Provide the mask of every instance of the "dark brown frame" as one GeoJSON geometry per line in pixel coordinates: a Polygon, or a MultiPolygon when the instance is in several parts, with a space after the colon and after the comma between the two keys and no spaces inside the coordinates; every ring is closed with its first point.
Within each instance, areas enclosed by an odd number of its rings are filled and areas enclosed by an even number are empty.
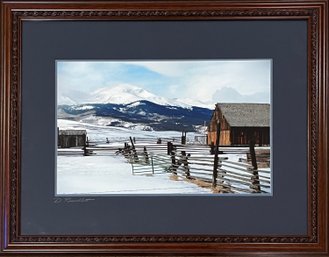
{"type": "Polygon", "coordinates": [[[259,256],[329,256],[328,187],[328,95],[329,88],[328,79],[328,0],[269,0],[197,1],[193,0],[173,1],[151,1],[144,1],[38,1],[1,1],[1,66],[0,117],[0,167],[1,181],[0,200],[1,210],[0,214],[1,242],[0,255],[14,255],[19,253],[27,255],[69,255],[69,253],[93,255],[144,255],[183,255],[259,256]],[[140,20],[168,20],[172,19],[191,20],[214,19],[241,20],[270,19],[274,20],[293,19],[303,19],[308,21],[308,218],[308,234],[304,236],[227,236],[223,235],[213,236],[116,236],[21,236],[19,227],[20,207],[20,165],[21,149],[20,145],[21,123],[21,87],[20,78],[21,56],[21,25],[23,20],[99,20],[103,19],[140,20]]]}

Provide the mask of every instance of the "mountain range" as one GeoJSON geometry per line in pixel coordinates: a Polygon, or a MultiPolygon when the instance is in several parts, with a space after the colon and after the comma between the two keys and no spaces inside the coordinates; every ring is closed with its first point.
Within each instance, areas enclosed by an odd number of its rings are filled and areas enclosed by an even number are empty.
{"type": "Polygon", "coordinates": [[[77,104],[66,96],[65,101],[66,104],[59,104],[57,110],[57,117],[63,119],[68,119],[100,125],[111,126],[126,127],[131,129],[154,130],[161,131],[165,130],[186,131],[198,131],[211,119],[212,110],[204,107],[203,103],[196,101],[189,101],[194,105],[186,104],[188,100],[182,101],[175,99],[169,99],[155,95],[148,91],[139,87],[130,85],[123,85],[115,87],[100,89],[91,94],[90,98],[87,103],[77,104]],[[202,105],[197,106],[193,103],[202,105]]]}

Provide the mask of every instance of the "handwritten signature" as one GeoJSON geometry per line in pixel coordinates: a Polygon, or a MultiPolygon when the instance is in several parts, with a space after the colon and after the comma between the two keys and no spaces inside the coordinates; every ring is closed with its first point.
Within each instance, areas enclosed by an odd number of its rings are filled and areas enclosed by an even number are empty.
{"type": "Polygon", "coordinates": [[[54,202],[55,204],[64,203],[84,203],[96,200],[92,198],[82,198],[84,197],[74,198],[66,197],[64,198],[54,198],[54,202]]]}

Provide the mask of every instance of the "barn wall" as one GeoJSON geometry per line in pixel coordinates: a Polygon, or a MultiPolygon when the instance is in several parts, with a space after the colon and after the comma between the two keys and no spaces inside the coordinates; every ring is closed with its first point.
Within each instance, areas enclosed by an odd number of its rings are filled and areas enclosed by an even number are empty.
{"type": "Polygon", "coordinates": [[[233,128],[232,129],[232,134],[231,139],[232,145],[248,145],[251,138],[255,138],[255,144],[258,145],[270,145],[270,133],[269,135],[270,130],[269,127],[235,127],[233,128]]]}
{"type": "Polygon", "coordinates": [[[262,127],[261,134],[259,144],[264,145],[270,145],[270,128],[268,127],[264,127],[263,129],[262,127]]]}
{"type": "Polygon", "coordinates": [[[207,137],[208,135],[207,141],[210,146],[213,142],[214,145],[216,141],[216,132],[208,132],[208,133],[207,137]]]}
{"type": "Polygon", "coordinates": [[[230,126],[221,112],[220,108],[216,107],[211,118],[208,129],[208,144],[215,143],[216,141],[217,121],[219,121],[221,126],[220,145],[248,145],[250,138],[255,138],[256,145],[270,145],[270,127],[230,127],[230,126]]]}
{"type": "Polygon", "coordinates": [[[226,120],[222,114],[219,108],[216,107],[211,119],[210,122],[208,129],[208,142],[209,146],[213,141],[214,145],[216,143],[217,125],[217,120],[219,120],[221,126],[220,139],[220,145],[229,145],[231,144],[230,127],[226,120]]]}
{"type": "Polygon", "coordinates": [[[226,120],[222,114],[219,108],[215,107],[217,108],[215,109],[211,119],[210,122],[209,127],[209,131],[213,132],[217,130],[217,121],[219,121],[221,125],[221,130],[229,130],[230,128],[230,127],[226,120]]]}
{"type": "Polygon", "coordinates": [[[220,145],[229,145],[231,144],[230,135],[230,130],[223,130],[222,132],[221,130],[220,137],[220,145]]]}
{"type": "Polygon", "coordinates": [[[58,140],[58,146],[62,148],[76,147],[80,146],[84,146],[86,142],[86,135],[59,135],[58,140]]]}
{"type": "MultiPolygon", "coordinates": [[[[222,145],[229,145],[231,144],[230,137],[230,132],[229,130],[225,130],[220,132],[220,140],[219,144],[222,145]]],[[[216,136],[217,132],[208,132],[208,144],[211,145],[212,143],[216,144],[216,136]]]]}

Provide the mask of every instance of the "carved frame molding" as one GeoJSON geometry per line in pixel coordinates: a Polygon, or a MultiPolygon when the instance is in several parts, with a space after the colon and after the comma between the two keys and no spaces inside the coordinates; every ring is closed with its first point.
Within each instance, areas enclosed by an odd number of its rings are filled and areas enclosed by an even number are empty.
{"type": "Polygon", "coordinates": [[[265,247],[270,247],[272,251],[320,251],[328,253],[328,221],[327,210],[328,206],[327,175],[328,162],[326,158],[328,143],[328,47],[326,41],[328,33],[328,0],[323,1],[281,2],[259,2],[243,3],[239,1],[224,2],[216,1],[211,2],[199,1],[154,2],[68,2],[64,1],[56,3],[46,2],[2,2],[2,41],[3,49],[2,53],[1,100],[1,159],[5,161],[0,166],[3,180],[1,198],[2,212],[1,216],[2,242],[2,251],[9,251],[35,249],[47,249],[44,251],[62,251],[64,244],[81,251],[78,245],[89,251],[99,245],[98,251],[121,253],[133,249],[137,252],[152,252],[160,250],[172,253],[190,251],[188,243],[196,243],[200,245],[193,252],[209,253],[207,252],[238,251],[243,246],[247,247],[248,251],[267,251],[265,247]],[[20,204],[20,172],[21,88],[20,79],[21,59],[21,23],[27,20],[92,20],[168,20],[172,19],[187,20],[197,19],[202,20],[211,19],[222,20],[240,19],[244,20],[253,19],[308,19],[308,41],[309,45],[308,62],[309,121],[308,128],[309,132],[308,183],[308,216],[309,232],[307,236],[230,236],[221,235],[215,236],[160,236],[22,236],[19,232],[20,204]],[[119,247],[112,247],[116,243],[124,244],[119,247]],[[145,245],[141,250],[136,244],[145,245]],[[154,247],[145,247],[151,243],[154,247]],[[211,247],[205,246],[214,242],[211,247]]]}

